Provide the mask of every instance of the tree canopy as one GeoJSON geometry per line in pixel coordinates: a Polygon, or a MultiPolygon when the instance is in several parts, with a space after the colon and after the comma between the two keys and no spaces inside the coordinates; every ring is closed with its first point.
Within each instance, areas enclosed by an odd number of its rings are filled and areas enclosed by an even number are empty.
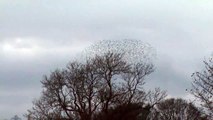
{"type": "MultiPolygon", "coordinates": [[[[69,63],[65,69],[56,70],[49,75],[44,77],[44,78],[41,82],[43,86],[43,90],[42,95],[40,99],[34,101],[34,106],[29,112],[32,118],[37,119],[48,120],[52,119],[87,120],[92,120],[100,116],[104,120],[112,120],[112,111],[119,111],[119,109],[124,108],[131,108],[127,110],[135,110],[139,109],[139,112],[147,107],[151,96],[156,98],[152,99],[153,104],[161,101],[167,94],[159,89],[152,91],[147,92],[142,88],[145,83],[145,78],[155,70],[152,64],[145,64],[140,62],[132,64],[127,63],[123,58],[123,54],[109,52],[101,56],[97,55],[93,58],[89,59],[84,63],[77,62],[73,62],[69,63]]],[[[135,115],[135,120],[136,119],[139,114],[135,115]]]]}

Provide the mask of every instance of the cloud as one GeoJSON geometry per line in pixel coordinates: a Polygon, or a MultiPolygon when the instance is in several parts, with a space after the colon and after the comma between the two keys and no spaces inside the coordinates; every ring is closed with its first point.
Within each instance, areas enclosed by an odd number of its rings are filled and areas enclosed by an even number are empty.
{"type": "Polygon", "coordinates": [[[150,75],[147,79],[145,88],[150,89],[154,89],[155,87],[159,87],[163,90],[166,90],[170,96],[181,97],[186,93],[185,89],[190,88],[190,74],[183,72],[181,68],[180,70],[178,64],[174,64],[175,61],[170,57],[165,55],[164,58],[164,59],[157,60],[156,64],[156,68],[155,72],[150,75]]]}
{"type": "Polygon", "coordinates": [[[34,96],[39,96],[40,94],[39,92],[35,92],[42,89],[38,88],[33,87],[35,88],[30,87],[32,88],[24,89],[20,89],[20,88],[15,90],[11,89],[6,91],[1,89],[0,96],[1,97],[0,102],[0,106],[1,106],[0,110],[2,114],[0,115],[0,119],[6,118],[10,118],[15,115],[18,115],[19,117],[23,118],[23,114],[24,114],[23,110],[26,110],[32,107],[32,105],[31,103],[33,98],[31,97],[34,96]]]}

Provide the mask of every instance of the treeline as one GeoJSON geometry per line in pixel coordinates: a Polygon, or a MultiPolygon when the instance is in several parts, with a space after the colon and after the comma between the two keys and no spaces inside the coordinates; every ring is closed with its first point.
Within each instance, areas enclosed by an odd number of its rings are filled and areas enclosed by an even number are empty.
{"type": "Polygon", "coordinates": [[[42,96],[33,102],[33,108],[29,110],[26,115],[28,119],[37,120],[212,120],[213,106],[212,99],[213,89],[213,65],[211,60],[204,62],[206,70],[199,72],[193,73],[194,82],[192,83],[193,87],[189,92],[193,94],[198,99],[201,104],[201,107],[197,107],[194,103],[188,101],[180,98],[172,98],[166,99],[167,93],[159,88],[147,91],[144,88],[146,77],[154,71],[154,66],[150,62],[149,64],[141,62],[133,63],[128,63],[126,59],[123,59],[124,54],[109,52],[102,55],[97,55],[83,63],[78,61],[69,63],[65,69],[57,69],[48,76],[45,76],[41,82],[43,86],[42,96]]]}

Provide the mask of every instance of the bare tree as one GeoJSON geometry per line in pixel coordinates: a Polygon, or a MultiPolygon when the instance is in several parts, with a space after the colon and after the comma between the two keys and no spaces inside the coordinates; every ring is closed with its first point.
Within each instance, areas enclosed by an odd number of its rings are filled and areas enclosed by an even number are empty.
{"type": "Polygon", "coordinates": [[[164,100],[167,95],[167,92],[166,91],[162,91],[160,88],[156,88],[152,91],[149,91],[147,94],[147,99],[150,105],[151,105],[151,109],[152,108],[156,105],[163,100],[164,100]]]}
{"type": "Polygon", "coordinates": [[[152,73],[154,69],[152,64],[146,64],[140,63],[130,64],[126,62],[123,58],[123,54],[109,52],[99,57],[98,55],[93,58],[89,59],[84,63],[73,62],[69,64],[66,69],[58,70],[51,73],[50,76],[45,76],[41,82],[43,87],[42,97],[34,102],[34,106],[30,111],[29,109],[29,114],[36,119],[49,120],[51,119],[56,120],[56,118],[60,119],[79,120],[90,120],[94,119],[94,115],[101,113],[106,117],[106,120],[109,120],[108,116],[110,115],[109,111],[119,106],[126,106],[137,103],[141,104],[145,102],[147,95],[143,88],[145,81],[145,77],[152,73]]]}
{"type": "MultiPolygon", "coordinates": [[[[66,120],[64,116],[62,116],[63,114],[61,108],[52,106],[49,102],[49,98],[45,98],[45,96],[42,96],[40,99],[33,101],[34,106],[33,107],[31,110],[28,110],[28,114],[24,115],[29,119],[27,120],[61,120],[63,118],[65,120],[66,120]]],[[[73,119],[68,119],[71,120],[73,119]]]]}
{"type": "Polygon", "coordinates": [[[192,87],[191,92],[195,97],[199,99],[202,104],[201,104],[207,111],[207,113],[212,120],[213,118],[213,62],[211,58],[209,61],[204,61],[205,66],[205,70],[201,71],[202,72],[197,72],[193,73],[192,78],[193,76],[194,80],[192,84],[192,87]]]}

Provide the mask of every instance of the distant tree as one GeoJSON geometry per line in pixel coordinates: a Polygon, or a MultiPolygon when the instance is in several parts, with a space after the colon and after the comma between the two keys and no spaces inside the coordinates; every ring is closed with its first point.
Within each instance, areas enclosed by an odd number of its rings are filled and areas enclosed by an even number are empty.
{"type": "Polygon", "coordinates": [[[207,113],[212,120],[213,118],[213,62],[211,58],[209,61],[204,61],[205,66],[205,70],[201,71],[202,72],[197,72],[193,73],[192,77],[194,78],[192,85],[191,93],[199,100],[200,100],[202,107],[204,107],[207,112],[207,113]]]}
{"type": "Polygon", "coordinates": [[[149,115],[149,119],[147,120],[207,120],[206,116],[204,116],[200,110],[194,105],[192,103],[188,103],[188,102],[182,99],[176,99],[172,98],[163,101],[157,104],[154,109],[153,108],[150,114],[149,115]]]}
{"type": "Polygon", "coordinates": [[[20,116],[19,118],[18,115],[16,115],[9,120],[21,120],[20,116]]]}
{"type": "MultiPolygon", "coordinates": [[[[28,112],[33,119],[40,120],[58,120],[56,119],[65,120],[91,120],[96,119],[98,115],[103,117],[104,115],[104,120],[110,120],[113,118],[118,118],[125,114],[130,117],[135,116],[135,117],[144,115],[139,113],[145,109],[141,109],[148,105],[147,97],[150,92],[145,92],[143,88],[145,81],[145,77],[154,71],[153,65],[151,64],[138,63],[130,64],[126,62],[123,58],[123,54],[109,52],[101,56],[97,55],[93,58],[87,60],[85,63],[73,62],[68,65],[66,69],[61,70],[57,70],[51,73],[50,76],[45,76],[41,82],[43,86],[42,98],[34,101],[34,107],[30,110],[28,112]],[[121,116],[120,112],[123,113],[121,116]]],[[[159,90],[155,97],[161,99],[156,99],[158,101],[162,100],[164,95],[160,95],[162,94],[159,90]],[[156,97],[158,96],[162,96],[162,97],[156,97]]]]}

